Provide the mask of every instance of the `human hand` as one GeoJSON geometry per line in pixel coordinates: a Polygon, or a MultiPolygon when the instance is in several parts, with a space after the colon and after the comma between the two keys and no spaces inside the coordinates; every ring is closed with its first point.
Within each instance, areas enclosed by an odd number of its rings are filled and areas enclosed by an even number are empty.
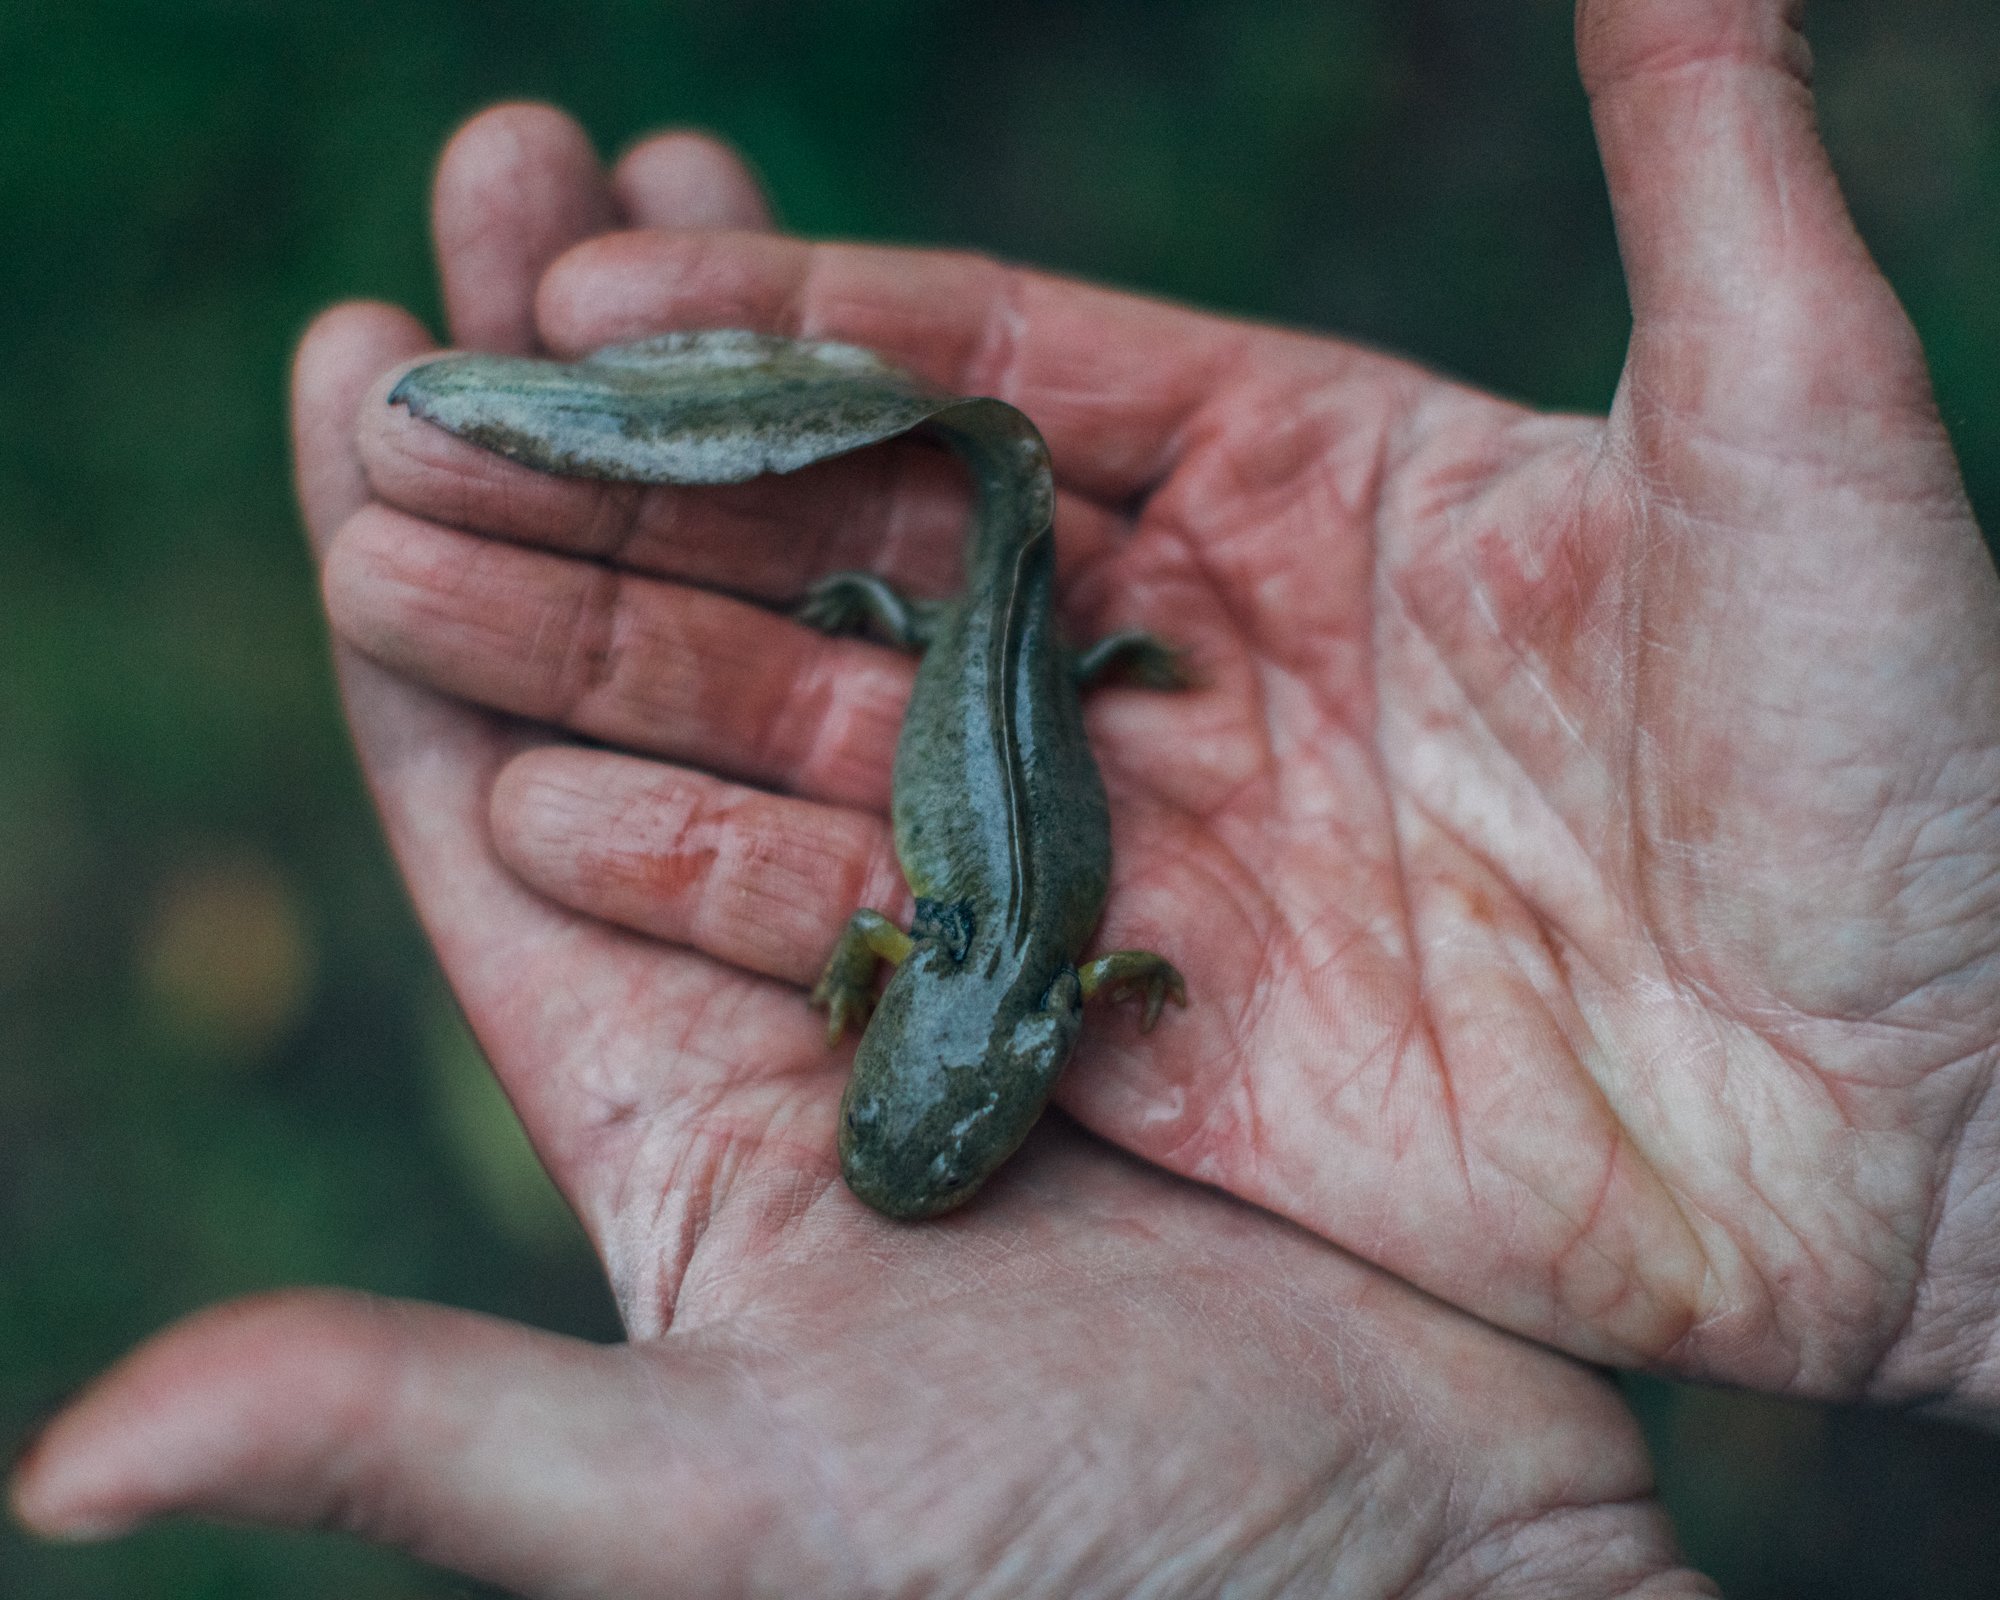
{"type": "MultiPolygon", "coordinates": [[[[971,1212],[921,1229],[885,1223],[845,1195],[831,1158],[840,1077],[797,990],[680,944],[633,936],[529,893],[494,855],[519,846],[511,816],[572,760],[608,761],[636,794],[630,827],[571,841],[671,880],[675,857],[648,842],[673,784],[721,785],[624,757],[548,744],[545,732],[428,692],[342,647],[340,673],[361,754],[420,910],[507,1091],[608,1264],[633,1340],[606,1350],[452,1311],[317,1293],[268,1297],[192,1318],[130,1358],[53,1423],[21,1466],[15,1505],[33,1527],[90,1537],[172,1510],[351,1530],[534,1595],[961,1593],[989,1584],[1045,1594],[1307,1592],[1550,1596],[1697,1593],[1650,1499],[1639,1440],[1610,1388],[1569,1362],[1475,1323],[1280,1220],[1152,1171],[1069,1127],[1050,1124],[971,1212]]],[[[614,218],[757,222],[755,190],[713,146],[682,138],[641,147],[607,186],[576,129],[548,113],[513,107],[478,121],[453,146],[440,175],[438,230],[456,333],[465,344],[520,348],[533,284],[549,256],[614,218]]],[[[385,307],[342,307],[316,325],[299,357],[301,491],[316,542],[344,563],[402,527],[418,560],[456,537],[366,502],[351,421],[370,380],[424,344],[410,319],[385,307]]],[[[689,822],[767,871],[790,865],[810,917],[877,818],[736,791],[736,822],[689,822]]],[[[442,550],[451,578],[506,577],[514,555],[460,541],[442,550]]],[[[537,480],[508,509],[536,525],[537,480]]]]}
{"type": "MultiPolygon", "coordinates": [[[[1062,1103],[1107,1140],[1285,1215],[1478,1315],[1577,1353],[1803,1394],[1993,1401],[1992,1052],[2000,1015],[2000,829],[1989,800],[2000,772],[2000,600],[1906,321],[1852,230],[1813,128],[1802,44],[1775,0],[1607,0],[1581,8],[1579,37],[1636,307],[1630,360],[1610,419],[1540,416],[1352,346],[1236,325],[954,256],[809,245],[761,233],[612,233],[557,260],[535,300],[538,341],[561,354],[670,329],[735,324],[866,344],[955,391],[995,393],[1033,415],[1054,447],[1065,592],[1076,636],[1145,625],[1188,646],[1205,687],[1192,697],[1105,693],[1090,714],[1117,819],[1117,872],[1103,942],[1159,948],[1188,973],[1193,1005],[1144,1042],[1116,1021],[1087,1033],[1062,1103]]],[[[649,979],[577,1009],[579,1051],[641,1014],[692,1018],[680,1041],[762,1099],[672,1109],[674,1138],[601,1150],[641,1188],[790,1139],[825,1066],[803,1023],[749,998],[808,981],[849,909],[901,905],[880,813],[908,665],[862,645],[816,641],[767,612],[831,566],[869,566],[918,588],[946,584],[956,507],[928,458],[879,454],[800,482],[697,495],[539,480],[374,405],[361,444],[381,506],[350,523],[330,557],[328,595],[342,634],[380,661],[481,704],[617,748],[533,748],[496,778],[494,846],[527,881],[574,910],[723,963],[673,994],[649,979]]],[[[621,1088],[604,1105],[662,1115],[621,1088]]]]}

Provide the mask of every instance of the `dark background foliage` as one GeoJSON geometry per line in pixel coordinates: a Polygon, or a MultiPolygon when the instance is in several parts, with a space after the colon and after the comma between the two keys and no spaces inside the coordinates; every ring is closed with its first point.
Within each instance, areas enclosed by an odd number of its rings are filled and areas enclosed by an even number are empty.
{"type": "MultiPolygon", "coordinates": [[[[463,116],[498,97],[539,96],[572,107],[608,151],[660,124],[701,123],[738,140],[768,177],[788,224],[807,232],[961,243],[1201,303],[1359,336],[1548,407],[1603,408],[1613,391],[1628,320],[1608,214],[1570,53],[1568,0],[1013,0],[1007,7],[956,0],[293,0],[10,0],[0,30],[0,1446],[73,1385],[168,1318],[221,1297],[283,1282],[335,1282],[471,1305],[605,1338],[616,1324],[577,1233],[544,1184],[451,1009],[386,863],[344,744],[288,490],[281,421],[287,348],[312,310],[343,295],[384,296],[437,316],[423,233],[424,186],[439,142],[463,116]]],[[[1634,1382],[1689,1551],[1737,1597],[1985,1596],[2000,1582],[2000,1446],[1943,1427],[1634,1382]]],[[[1999,515],[2000,12],[1987,0],[1819,0],[1812,19],[1826,132],[1866,233],[1921,327],[1983,521],[1999,515]]],[[[403,1560],[332,1540],[170,1525],[104,1550],[50,1550],[0,1529],[0,1594],[24,1600],[151,1596],[371,1600],[473,1592],[403,1560]]]]}

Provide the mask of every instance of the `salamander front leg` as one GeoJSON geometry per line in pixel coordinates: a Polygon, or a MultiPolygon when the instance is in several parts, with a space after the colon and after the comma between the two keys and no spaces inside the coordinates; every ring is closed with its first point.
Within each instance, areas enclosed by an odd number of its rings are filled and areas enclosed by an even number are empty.
{"type": "Polygon", "coordinates": [[[1108,999],[1120,999],[1129,995],[1143,997],[1142,1031],[1150,1031],[1156,1023],[1165,1000],[1170,999],[1183,1008],[1187,1003],[1186,983],[1176,969],[1161,956],[1147,951],[1127,950],[1110,953],[1084,964],[1077,971],[1083,997],[1087,1000],[1102,991],[1108,999]]]}
{"type": "Polygon", "coordinates": [[[840,572],[818,580],[792,613],[794,619],[822,632],[832,634],[865,634],[893,647],[920,653],[929,645],[945,603],[911,598],[871,573],[840,572]]]}
{"type": "Polygon", "coordinates": [[[1110,635],[1075,656],[1073,672],[1079,688],[1084,688],[1115,672],[1141,687],[1165,690],[1183,689],[1193,685],[1182,652],[1150,633],[1134,630],[1110,635]]]}
{"type": "Polygon", "coordinates": [[[828,1046],[836,1045],[850,1020],[858,1029],[865,1024],[874,1004],[874,980],[879,962],[901,963],[914,947],[910,936],[877,911],[862,909],[854,913],[833,949],[810,997],[810,1004],[828,1010],[828,1046]]]}

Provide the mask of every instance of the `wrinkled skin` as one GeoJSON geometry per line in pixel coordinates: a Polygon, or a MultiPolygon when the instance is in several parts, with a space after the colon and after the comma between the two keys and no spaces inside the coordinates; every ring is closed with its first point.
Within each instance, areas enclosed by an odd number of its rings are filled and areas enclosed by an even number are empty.
{"type": "Polygon", "coordinates": [[[1168,948],[1202,1002],[1141,1042],[1129,1023],[1087,1037],[1058,1099],[1098,1139],[1050,1127],[961,1215],[913,1229],[871,1219],[840,1190],[829,1157],[844,1062],[828,1058],[801,990],[854,903],[902,915],[883,813],[907,662],[860,643],[814,639],[769,610],[833,567],[866,566],[924,592],[949,587],[957,486],[920,454],[712,496],[555,484],[480,457],[378,403],[423,333],[385,307],[339,309],[309,334],[299,365],[300,470],[362,753],[420,909],[503,1083],[606,1258],[634,1343],[601,1352],[443,1312],[299,1300],[214,1314],[147,1347],[52,1426],[16,1487],[38,1525],[104,1529],[165,1508],[350,1525],[538,1594],[962,1591],[1176,1592],[1571,1593],[1683,1592],[1627,1421],[1583,1370],[1513,1339],[1796,1394],[1921,1399],[1984,1420],[1995,1402],[1992,1047],[2000,1017],[2000,598],[1905,319],[1853,234],[1813,130],[1800,44],[1763,0],[1586,3],[1578,33],[1635,305],[1632,352],[1610,419],[1538,416],[1342,343],[1246,327],[956,256],[807,245],[766,232],[746,177],[689,139],[641,146],[606,186],[572,128],[539,110],[498,111],[461,134],[439,176],[439,247],[459,345],[560,352],[721,321],[868,345],[956,391],[998,394],[1037,420],[1057,461],[1062,589],[1076,638],[1142,625],[1187,645],[1204,687],[1185,697],[1106,692],[1089,711],[1115,819],[1115,879],[1101,943],[1168,948]]]}

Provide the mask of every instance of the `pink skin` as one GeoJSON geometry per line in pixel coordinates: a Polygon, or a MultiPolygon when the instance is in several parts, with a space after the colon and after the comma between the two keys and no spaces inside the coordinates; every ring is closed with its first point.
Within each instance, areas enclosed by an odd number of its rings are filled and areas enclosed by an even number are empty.
{"type": "MultiPolygon", "coordinates": [[[[831,1121],[844,1070],[826,1055],[800,990],[752,973],[810,942],[827,874],[850,874],[843,900],[896,894],[876,812],[735,792],[733,823],[704,778],[705,814],[676,821],[657,790],[596,841],[601,889],[639,874],[634,914],[689,919],[678,938],[636,935],[523,887],[533,816],[552,817],[529,760],[557,752],[546,733],[438,693],[338,642],[336,660],[361,756],[420,911],[509,1093],[605,1258],[634,1337],[610,1350],[445,1309],[326,1292],[270,1295],[191,1318],[127,1358],[54,1420],[19,1464],[15,1514],[49,1537],[99,1538],[169,1512],[354,1531],[533,1596],[963,1593],[1012,1573],[1014,1591],[1067,1595],[1334,1592],[1362,1595],[1670,1596],[1711,1592],[1679,1564],[1635,1429],[1610,1388],[1568,1360],[1480,1324],[1270,1214],[1165,1175],[1055,1120],[971,1212],[926,1228],[891,1225],[851,1201],[833,1173],[831,1121]],[[680,888],[741,869],[773,897],[757,919],[705,914],[680,888]]],[[[607,179],[575,126],[541,107],[503,107],[474,121],[446,152],[435,206],[448,301],[462,341],[519,349],[535,284],[552,256],[612,216],[758,224],[754,187],[725,151],[682,135],[641,145],[607,179]]],[[[352,421],[381,374],[427,347],[421,329],[392,308],[349,305],[323,317],[300,350],[297,390],[299,486],[316,549],[330,558],[393,513],[371,501],[352,421]]],[[[566,536],[567,491],[515,482],[504,514],[566,536]]],[[[797,637],[840,661],[843,704],[878,653],[797,637]]],[[[671,785],[695,776],[634,761],[620,770],[671,785]]],[[[474,544],[466,579],[510,551],[474,544]]],[[[838,775],[825,772],[880,797],[881,774],[838,775]]],[[[729,647],[727,628],[699,642],[703,662],[729,647]]],[[[504,586],[483,624],[508,629],[504,586]]],[[[948,488],[919,456],[911,480],[948,488]]],[[[733,503],[754,527],[757,489],[733,503]]],[[[890,727],[899,678],[882,676],[890,727]]]]}
{"type": "Polygon", "coordinates": [[[927,454],[889,451],[791,482],[696,495],[548,482],[466,449],[378,402],[425,336],[388,307],[342,307],[309,333],[298,367],[299,470],[361,753],[419,908],[508,1094],[603,1254],[634,1342],[605,1352],[439,1310],[306,1297],[211,1313],[147,1346],[55,1422],[16,1481],[16,1508],[45,1531],[101,1532],[168,1509],[351,1526],[535,1594],[952,1591],[1008,1562],[1052,1593],[1214,1590],[1219,1579],[1355,1593],[1683,1593],[1627,1419],[1583,1371],[1448,1308],[1591,1359],[1648,1364],[1793,1394],[1918,1398],[1982,1419],[1995,1407],[1992,1051],[2000,1007],[2000,590],[1968,511],[1909,326],[1853,233],[1814,132],[1801,46],[1773,0],[1606,0],[1581,7],[1578,36],[1636,308],[1631,357],[1610,419],[1537,416],[1354,347],[1209,318],[958,256],[804,244],[769,232],[751,180],[717,147],[681,136],[640,147],[607,179],[572,125],[532,107],[494,111],[458,136],[440,172],[436,229],[458,343],[568,353],[673,327],[743,325],[868,344],[940,382],[1021,405],[1049,436],[1063,488],[1057,531],[1075,632],[1144,624],[1189,647],[1203,686],[1187,697],[1106,691],[1090,713],[1115,811],[1118,875],[1101,944],[1158,948],[1187,973],[1193,1003],[1152,1034],[1100,1017],[1062,1101],[1104,1144],[1052,1125],[961,1218],[912,1230],[866,1215],[833,1174],[831,1120],[842,1077],[801,994],[854,904],[905,909],[885,840],[886,771],[908,664],[859,643],[815,640],[761,606],[844,564],[939,590],[955,555],[954,486],[927,454]]]}

